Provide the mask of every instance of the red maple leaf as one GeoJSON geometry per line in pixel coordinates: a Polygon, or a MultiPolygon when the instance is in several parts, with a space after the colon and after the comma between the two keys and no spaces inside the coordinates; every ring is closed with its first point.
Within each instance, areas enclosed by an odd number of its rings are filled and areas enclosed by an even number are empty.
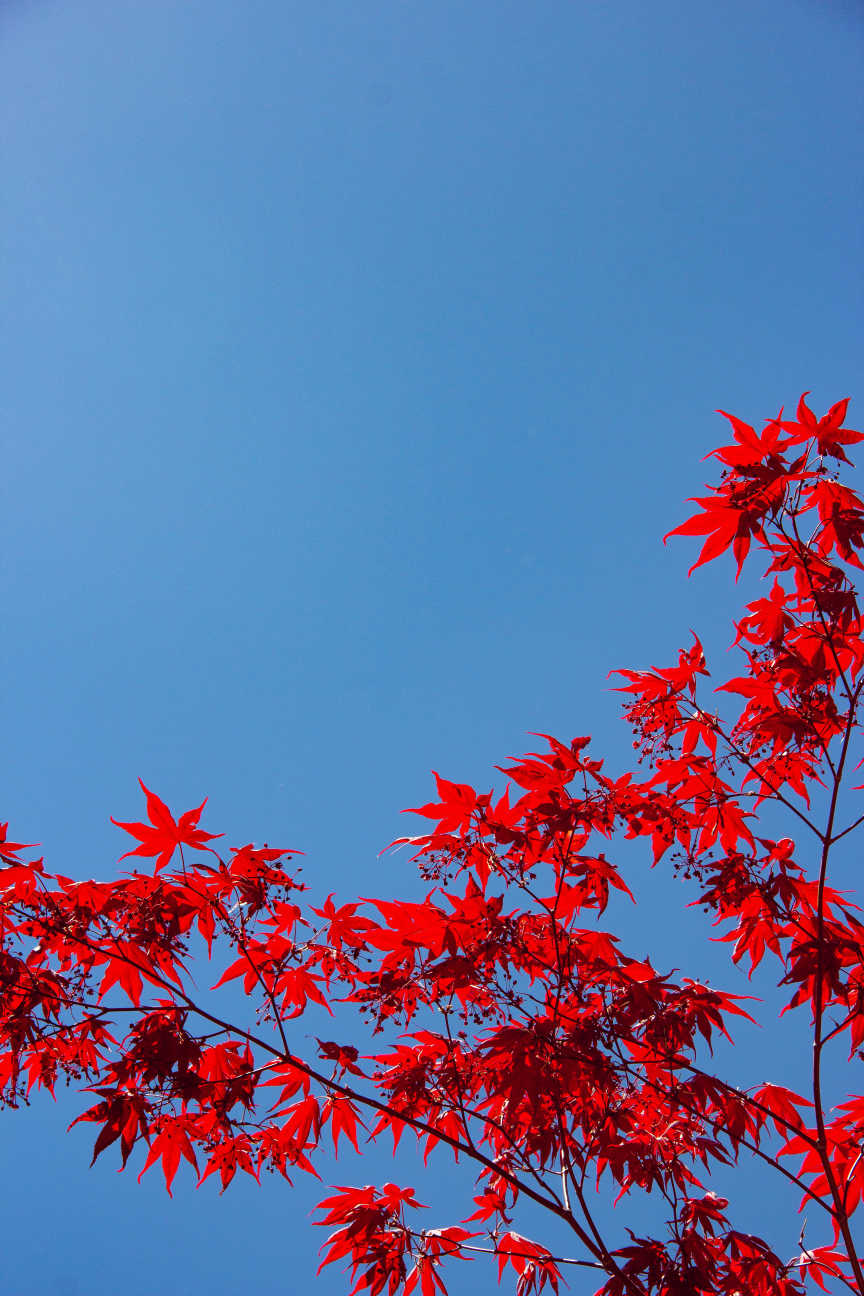
{"type": "Polygon", "coordinates": [[[32,848],[37,843],[24,843],[12,842],[7,839],[8,821],[4,823],[0,823],[0,859],[6,863],[11,864],[19,864],[20,862],[16,857],[19,851],[32,848]]]}
{"type": "Polygon", "coordinates": [[[120,860],[131,856],[158,857],[153,870],[157,872],[168,864],[177,846],[186,845],[198,850],[213,850],[205,844],[223,834],[209,834],[197,826],[207,798],[196,808],[186,811],[177,822],[163,801],[154,793],[149,790],[139,777],[139,783],[146,796],[149,824],[138,822],[121,822],[111,817],[111,822],[139,840],[139,846],[121,855],[120,860]]]}
{"type": "Polygon", "coordinates": [[[842,447],[862,442],[864,434],[856,430],[842,427],[849,403],[848,397],[834,404],[825,416],[818,419],[805,401],[810,392],[804,392],[799,400],[795,422],[780,422],[780,427],[793,435],[787,444],[799,444],[810,438],[815,439],[819,455],[829,456],[846,463],[850,462],[842,447]]]}

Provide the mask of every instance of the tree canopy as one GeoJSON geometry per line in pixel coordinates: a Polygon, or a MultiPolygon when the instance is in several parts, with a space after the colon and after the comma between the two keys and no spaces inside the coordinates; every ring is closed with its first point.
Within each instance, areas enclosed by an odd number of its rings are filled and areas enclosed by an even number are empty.
{"type": "Polygon", "coordinates": [[[855,576],[863,568],[864,505],[843,476],[860,433],[845,427],[846,400],[817,418],[803,396],[791,420],[782,411],[759,431],[729,414],[733,440],[712,452],[721,475],[672,535],[703,540],[692,571],[731,552],[736,576],[754,563],[769,585],[733,619],[738,672],[713,684],[696,634],[671,666],[615,672],[634,740],[636,770],[610,771],[585,738],[540,737],[536,749],[500,767],[508,782],[500,795],[437,777],[437,799],[416,808],[429,831],[398,840],[415,855],[424,896],[306,900],[295,850],[252,844],[230,848],[200,825],[204,804],[177,817],[145,783],[146,822],[113,821],[133,839],[127,871],[107,881],[72,881],[0,831],[0,1086],[7,1107],[67,1080],[87,1095],[78,1120],[95,1126],[94,1161],[110,1149],[143,1173],[159,1164],[170,1193],[181,1162],[227,1189],[236,1175],[317,1173],[316,1157],[325,1147],[414,1138],[428,1156],[457,1158],[466,1199],[440,1227],[424,1226],[421,1188],[387,1183],[332,1187],[320,1202],[324,1264],[346,1263],[354,1292],[435,1296],[458,1261],[488,1257],[520,1296],[560,1284],[608,1296],[796,1296],[808,1287],[864,1293],[852,1221],[864,1191],[864,1095],[839,1089],[834,1055],[860,1062],[864,1045],[864,928],[846,886],[840,844],[864,827],[855,771],[864,761],[861,713],[864,647],[855,576]],[[710,1046],[765,1010],[753,997],[664,971],[662,957],[634,957],[601,922],[613,893],[633,899],[627,866],[610,856],[619,841],[645,842],[653,866],[671,868],[710,917],[735,966],[770,965],[809,1055],[805,1070],[749,1087],[715,1063],[710,1046]],[[716,1172],[744,1174],[751,1160],[796,1186],[809,1216],[794,1258],[734,1218],[734,1204],[711,1187],[716,1172]],[[546,1212],[565,1248],[519,1232],[519,1211],[529,1201],[546,1212]],[[662,1205],[664,1224],[645,1234],[628,1211],[645,1194],[662,1205]],[[309,1050],[293,1023],[305,1015],[333,1025],[309,1050]],[[613,1231],[598,1205],[617,1198],[613,1231]]]}

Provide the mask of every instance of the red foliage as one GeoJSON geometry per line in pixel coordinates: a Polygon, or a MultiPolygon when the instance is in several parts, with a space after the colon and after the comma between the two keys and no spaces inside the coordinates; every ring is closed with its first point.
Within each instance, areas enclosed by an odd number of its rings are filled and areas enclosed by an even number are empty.
{"type": "Polygon", "coordinates": [[[844,1043],[856,1062],[864,1049],[864,929],[855,905],[828,880],[839,842],[861,826],[848,774],[861,744],[862,621],[852,580],[864,543],[864,505],[838,474],[862,434],[844,427],[846,401],[818,420],[802,397],[795,420],[772,418],[761,433],[730,415],[734,441],[712,453],[723,469],[694,516],[669,534],[705,537],[695,568],[732,550],[737,576],[755,552],[763,557],[771,591],[747,604],[736,625],[740,673],[717,684],[713,705],[702,700],[707,664],[698,638],[671,667],[618,671],[642,772],[607,773],[584,738],[545,744],[504,768],[511,785],[500,798],[436,776],[438,800],[418,808],[430,830],[410,841],[426,885],[423,900],[354,900],[304,908],[291,851],[248,845],[218,854],[199,822],[203,805],[176,818],[145,785],[149,823],[118,823],[139,844],[126,854],[155,860],[152,870],[95,883],[50,874],[0,827],[0,1087],[7,1106],[65,1076],[97,1099],[76,1118],[96,1125],[93,1160],[117,1143],[122,1164],[140,1152],[144,1172],[160,1162],[169,1192],[181,1161],[227,1187],[237,1172],[316,1173],[316,1151],[413,1133],[427,1156],[448,1150],[472,1175],[462,1219],[443,1228],[423,1228],[412,1187],[343,1187],[323,1200],[324,1264],[346,1262],[356,1291],[435,1295],[451,1262],[493,1255],[519,1295],[558,1290],[564,1272],[586,1270],[598,1296],[791,1296],[807,1286],[864,1293],[851,1220],[864,1195],[864,1098],[853,1093],[828,1106],[827,1052],[844,1043]],[[609,855],[614,838],[649,841],[651,861],[669,860],[749,975],[768,958],[813,1058],[796,1091],[778,1082],[742,1089],[712,1061],[711,1047],[735,1016],[752,1020],[753,1002],[630,956],[598,922],[614,893],[631,902],[636,884],[609,855]],[[798,1187],[819,1240],[790,1259],[729,1221],[729,1202],[709,1188],[713,1172],[751,1159],[798,1187]],[[552,1249],[513,1230],[514,1214],[528,1201],[545,1209],[569,1244],[552,1249]],[[649,1235],[626,1228],[628,1203],[648,1192],[662,1205],[667,1221],[649,1235]],[[350,1044],[289,1030],[294,1017],[336,1008],[330,1032],[355,1031],[350,1044]],[[229,949],[211,992],[200,993],[189,967],[213,956],[229,949]],[[767,836],[766,808],[788,819],[788,836],[767,836]],[[235,981],[255,1008],[238,1021],[235,981]]]}

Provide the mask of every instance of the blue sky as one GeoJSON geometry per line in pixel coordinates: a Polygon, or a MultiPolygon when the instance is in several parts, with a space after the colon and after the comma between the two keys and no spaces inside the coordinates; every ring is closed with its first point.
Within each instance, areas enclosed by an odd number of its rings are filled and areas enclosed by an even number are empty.
{"type": "MultiPolygon", "coordinates": [[[[413,886],[405,857],[376,854],[404,825],[399,809],[429,799],[429,768],[488,787],[494,764],[530,745],[527,732],[595,733],[599,748],[625,761],[629,746],[605,672],[670,658],[692,625],[723,647],[735,600],[728,568],[684,581],[691,550],[659,542],[706,477],[700,458],[722,435],[717,405],[758,421],[809,387],[816,407],[857,391],[862,353],[862,9],[841,0],[614,3],[343,3],[1,0],[0,25],[2,160],[4,540],[0,562],[6,743],[2,811],[20,839],[42,841],[50,866],[76,876],[110,875],[123,844],[107,817],[139,817],[138,774],[179,810],[210,796],[209,828],[305,849],[310,879],[343,895],[413,886]]],[[[2,1286],[12,1296],[170,1293],[303,1292],[315,1268],[308,1187],[163,1192],[101,1163],[88,1172],[89,1131],[64,1136],[66,1101],[2,1117],[2,1286]]],[[[660,880],[650,876],[646,915],[670,949],[679,939],[660,880]]],[[[344,1290],[335,1273],[319,1280],[322,1292],[344,1290]]]]}

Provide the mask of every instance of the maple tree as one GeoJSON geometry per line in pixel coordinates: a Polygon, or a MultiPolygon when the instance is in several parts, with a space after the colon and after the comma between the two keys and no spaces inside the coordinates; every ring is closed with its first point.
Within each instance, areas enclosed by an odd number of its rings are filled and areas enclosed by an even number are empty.
{"type": "Polygon", "coordinates": [[[182,1160],[203,1180],[316,1171],[325,1147],[414,1136],[426,1155],[456,1157],[468,1184],[463,1218],[424,1228],[415,1189],[391,1183],[333,1188],[320,1203],[324,1264],[345,1263],[355,1292],[435,1296],[455,1262],[490,1256],[520,1296],[569,1284],[605,1296],[793,1296],[809,1288],[864,1293],[852,1221],[864,1193],[864,1095],[842,1091],[835,1056],[860,1061],[864,1047],[864,925],[832,869],[863,819],[853,781],[862,735],[862,619],[852,578],[863,568],[864,505],[841,475],[861,434],[845,427],[845,400],[817,419],[802,396],[795,418],[773,417],[761,432],[729,415],[734,440],[713,452],[722,472],[691,518],[669,535],[705,537],[694,569],[732,550],[737,575],[758,555],[771,589],[747,604],[735,627],[740,672],[705,695],[708,666],[696,636],[671,667],[616,672],[638,755],[637,769],[610,774],[582,737],[565,744],[543,734],[543,748],[503,767],[509,784],[500,798],[438,777],[438,800],[418,808],[430,831],[408,839],[423,878],[423,898],[304,902],[294,851],[250,845],[226,849],[198,824],[204,805],[177,818],[145,784],[148,823],[117,823],[139,843],[126,854],[154,866],[100,882],[57,875],[0,828],[0,1087],[10,1107],[66,1078],[88,1095],[78,1120],[96,1126],[93,1161],[116,1144],[122,1165],[138,1153],[142,1174],[160,1163],[169,1193],[182,1160]],[[612,840],[647,841],[652,864],[672,868],[742,969],[770,968],[810,1054],[795,1090],[777,1080],[747,1087],[724,1075],[710,1047],[760,1008],[746,984],[733,994],[627,955],[600,921],[614,891],[632,900],[632,887],[610,855],[612,840]],[[752,1161],[798,1189],[810,1219],[794,1258],[731,1221],[729,1201],[710,1187],[752,1161]],[[333,1016],[332,1033],[352,1033],[351,1043],[320,1039],[310,1051],[291,1023],[307,1012],[333,1016]],[[518,1233],[515,1215],[528,1202],[554,1225],[554,1246],[518,1233]],[[199,990],[190,970],[209,957],[221,973],[211,992],[199,990]],[[664,1215],[658,1227],[632,1229],[648,1196],[664,1215]]]}

